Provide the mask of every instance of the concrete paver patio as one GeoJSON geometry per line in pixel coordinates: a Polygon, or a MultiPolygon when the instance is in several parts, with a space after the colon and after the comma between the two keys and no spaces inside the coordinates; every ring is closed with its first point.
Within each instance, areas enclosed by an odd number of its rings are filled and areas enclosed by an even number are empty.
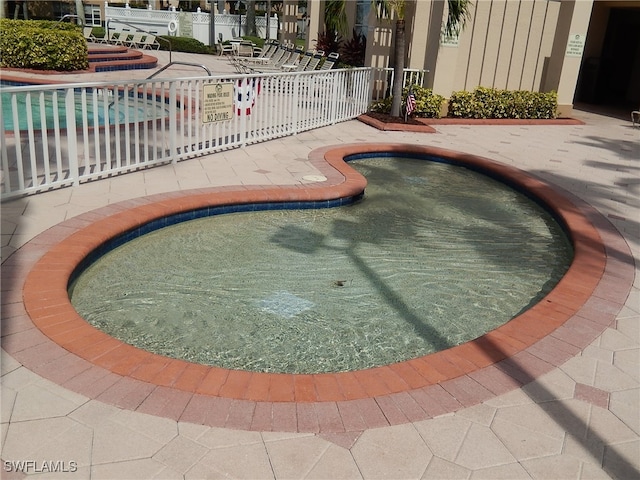
{"type": "MultiPolygon", "coordinates": [[[[20,300],[22,285],[13,285],[2,276],[2,398],[1,421],[3,478],[17,478],[40,469],[42,478],[440,478],[638,478],[640,468],[640,281],[637,275],[625,306],[616,315],[615,322],[594,341],[563,364],[522,387],[465,408],[419,421],[405,421],[379,428],[364,428],[360,431],[300,433],[293,431],[254,431],[206,426],[128,410],[79,394],[39,375],[37,368],[26,368],[20,358],[34,353],[32,345],[15,346],[22,329],[12,305],[20,300]],[[59,471],[46,473],[52,463],[59,471]]],[[[558,126],[435,126],[437,133],[381,132],[355,120],[243,148],[11,201],[2,205],[2,261],[42,232],[62,222],[104,206],[154,194],[220,186],[267,185],[300,185],[304,176],[320,173],[308,157],[317,148],[356,142],[380,142],[431,145],[483,156],[521,169],[570,192],[594,207],[621,233],[633,256],[616,258],[628,267],[640,253],[640,174],[640,130],[623,120],[576,111],[584,125],[558,126]]],[[[172,398],[165,399],[166,411],[172,408],[172,398]]],[[[609,248],[608,255],[615,259],[618,252],[609,248]]]]}

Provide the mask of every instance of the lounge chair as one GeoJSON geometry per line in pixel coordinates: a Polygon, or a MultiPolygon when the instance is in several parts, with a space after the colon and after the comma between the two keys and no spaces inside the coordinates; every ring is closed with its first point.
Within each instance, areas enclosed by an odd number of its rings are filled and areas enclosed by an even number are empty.
{"type": "Polygon", "coordinates": [[[130,35],[129,34],[128,38],[123,41],[123,44],[131,48],[142,48],[141,45],[146,34],[142,33],[135,33],[130,35]]]}
{"type": "Polygon", "coordinates": [[[272,58],[275,61],[262,65],[257,65],[251,68],[252,73],[272,73],[285,71],[283,69],[283,65],[293,65],[297,64],[298,58],[303,52],[302,48],[298,48],[294,49],[290,47],[282,47],[283,52],[282,55],[275,54],[272,58]]]}
{"type": "Polygon", "coordinates": [[[128,32],[124,32],[116,30],[111,30],[113,31],[109,31],[107,35],[106,35],[101,39],[100,43],[117,44],[117,43],[120,38],[120,36],[125,34],[128,32]]]}
{"type": "Polygon", "coordinates": [[[273,40],[268,40],[264,45],[263,49],[256,55],[258,46],[254,48],[254,53],[253,57],[247,58],[243,58],[242,61],[247,64],[264,64],[268,63],[279,48],[278,42],[273,40]]]}
{"type": "Polygon", "coordinates": [[[329,70],[333,68],[337,62],[338,58],[339,58],[339,54],[335,52],[331,52],[327,57],[324,62],[320,67],[319,70],[329,70]]]}
{"type": "Polygon", "coordinates": [[[123,34],[116,40],[116,44],[124,46],[128,46],[130,45],[130,41],[132,41],[135,34],[134,34],[130,32],[123,32],[123,34]]]}
{"type": "Polygon", "coordinates": [[[325,52],[321,51],[317,51],[310,60],[309,62],[304,69],[304,71],[310,71],[315,70],[318,66],[320,61],[323,57],[325,52]]]}
{"type": "Polygon", "coordinates": [[[159,49],[161,45],[160,44],[157,40],[155,35],[146,34],[143,38],[139,45],[141,49],[147,49],[147,48],[151,49],[160,50],[159,49]]]}
{"type": "Polygon", "coordinates": [[[101,39],[98,38],[93,35],[93,27],[83,27],[83,33],[84,37],[87,42],[99,42],[101,39]]]}
{"type": "Polygon", "coordinates": [[[314,52],[313,50],[309,50],[303,54],[300,58],[298,63],[295,69],[293,70],[298,71],[305,71],[310,63],[314,56],[314,52]]]}

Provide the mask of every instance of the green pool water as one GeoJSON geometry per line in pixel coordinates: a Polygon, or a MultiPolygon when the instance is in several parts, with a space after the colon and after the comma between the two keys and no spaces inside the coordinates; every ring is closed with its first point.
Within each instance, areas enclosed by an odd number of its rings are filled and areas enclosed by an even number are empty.
{"type": "Polygon", "coordinates": [[[572,257],[571,245],[559,225],[538,204],[499,182],[461,167],[426,160],[382,157],[351,162],[369,181],[364,199],[352,206],[314,210],[285,210],[227,214],[186,222],[152,232],[113,250],[91,265],[69,289],[73,305],[88,322],[123,341],[159,354],[224,368],[271,372],[313,373],[355,370],[407,360],[469,341],[507,322],[546,295],[567,270],[572,257]]]}

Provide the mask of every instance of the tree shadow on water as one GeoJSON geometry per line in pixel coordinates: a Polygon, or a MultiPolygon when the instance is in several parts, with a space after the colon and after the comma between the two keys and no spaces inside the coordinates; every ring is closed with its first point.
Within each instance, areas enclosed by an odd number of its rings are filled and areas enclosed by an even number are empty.
{"type": "MultiPolygon", "coordinates": [[[[594,429],[541,382],[535,382],[539,374],[515,357],[510,357],[508,351],[490,338],[485,337],[483,342],[476,344],[494,358],[497,351],[503,359],[494,364],[495,368],[512,378],[520,386],[530,385],[522,390],[560,427],[612,477],[623,479],[640,477],[640,473],[601,433],[594,429]]],[[[364,276],[370,279],[378,295],[427,342],[439,350],[454,346],[438,330],[424,321],[403,299],[401,295],[358,254],[358,244],[365,242],[392,242],[398,234],[410,239],[417,234],[410,224],[401,221],[403,216],[412,214],[411,208],[399,206],[394,215],[380,217],[365,215],[357,220],[333,220],[331,234],[344,241],[341,250],[364,276]],[[382,233],[375,238],[361,233],[355,234],[373,228],[382,233]]],[[[326,249],[337,248],[330,245],[325,236],[301,227],[286,225],[271,239],[283,247],[299,253],[310,254],[326,249]]],[[[524,235],[536,236],[535,232],[529,231],[522,224],[492,225],[489,220],[480,225],[467,226],[465,234],[490,237],[512,229],[520,229],[524,235]]],[[[489,258],[497,264],[517,264],[518,259],[497,255],[489,243],[477,245],[478,254],[489,258]]],[[[477,216],[484,215],[486,205],[475,203],[472,208],[477,216]]],[[[611,252],[617,258],[633,264],[633,259],[623,252],[611,252]]],[[[404,204],[401,191],[393,200],[397,205],[404,204]]],[[[469,202],[459,201],[458,208],[469,208],[469,202]]],[[[384,196],[376,200],[383,203],[393,199],[384,196]]],[[[539,301],[537,295],[523,311],[539,301]]],[[[544,285],[541,290],[551,289],[553,285],[544,285]]],[[[580,239],[583,243],[589,239],[580,239]]]]}

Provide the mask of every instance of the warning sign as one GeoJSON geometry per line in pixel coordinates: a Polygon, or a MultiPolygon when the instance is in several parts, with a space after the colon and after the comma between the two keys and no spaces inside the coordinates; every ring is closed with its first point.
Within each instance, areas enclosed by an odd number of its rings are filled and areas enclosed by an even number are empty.
{"type": "Polygon", "coordinates": [[[231,120],[233,115],[233,83],[216,83],[214,84],[207,84],[203,85],[203,95],[202,118],[203,124],[231,120]]]}

